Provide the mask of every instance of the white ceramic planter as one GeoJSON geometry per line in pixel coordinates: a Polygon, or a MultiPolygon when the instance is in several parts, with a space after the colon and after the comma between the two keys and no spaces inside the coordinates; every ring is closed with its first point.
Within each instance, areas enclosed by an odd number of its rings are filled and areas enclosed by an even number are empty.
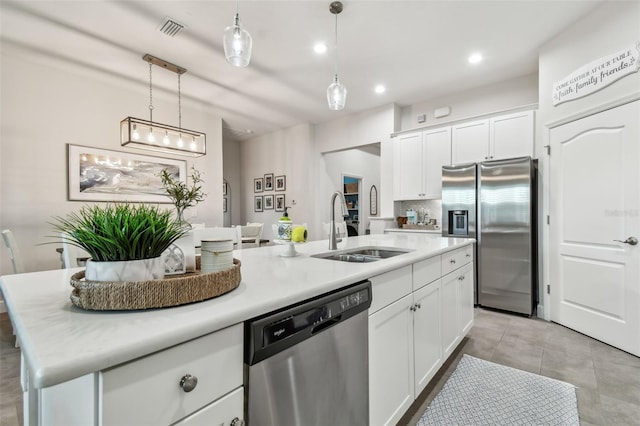
{"type": "Polygon", "coordinates": [[[90,281],[105,281],[109,282],[132,281],[145,281],[164,278],[165,267],[163,257],[160,256],[155,258],[138,260],[124,261],[96,261],[88,260],[86,265],[85,278],[90,281]]]}

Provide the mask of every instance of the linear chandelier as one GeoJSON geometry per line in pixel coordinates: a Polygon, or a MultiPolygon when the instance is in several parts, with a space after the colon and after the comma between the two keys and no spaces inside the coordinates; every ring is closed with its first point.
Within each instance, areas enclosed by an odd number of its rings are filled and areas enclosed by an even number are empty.
{"type": "Polygon", "coordinates": [[[130,117],[123,119],[120,124],[121,146],[127,146],[166,153],[198,157],[206,154],[206,134],[196,131],[183,128],[181,121],[181,94],[180,75],[186,73],[186,69],[157,58],[149,54],[145,54],[142,59],[149,63],[149,120],[130,117]],[[153,64],[176,73],[178,77],[178,127],[153,121],[153,109],[152,70],[153,64]]]}

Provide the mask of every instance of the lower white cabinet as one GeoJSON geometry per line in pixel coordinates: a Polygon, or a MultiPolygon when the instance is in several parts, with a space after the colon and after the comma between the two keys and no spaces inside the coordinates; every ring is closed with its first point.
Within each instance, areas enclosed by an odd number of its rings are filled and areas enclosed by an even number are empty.
{"type": "Polygon", "coordinates": [[[370,424],[374,426],[396,424],[427,385],[473,324],[473,262],[467,253],[472,251],[472,246],[466,246],[459,249],[415,263],[410,269],[406,267],[371,278],[373,296],[369,316],[369,392],[370,424]],[[452,266],[458,268],[442,277],[444,265],[446,274],[452,266]]]}
{"type": "Polygon", "coordinates": [[[376,425],[396,424],[414,400],[414,381],[413,362],[414,356],[413,341],[413,313],[410,309],[413,304],[413,296],[410,294],[369,316],[369,425],[376,425]]]}
{"type": "Polygon", "coordinates": [[[29,410],[29,417],[25,424],[35,425],[63,424],[68,426],[77,425],[166,425],[173,424],[188,425],[205,424],[228,425],[240,424],[243,417],[244,390],[243,385],[243,324],[238,324],[109,369],[89,374],[61,384],[39,390],[38,398],[39,410],[29,410]]]}

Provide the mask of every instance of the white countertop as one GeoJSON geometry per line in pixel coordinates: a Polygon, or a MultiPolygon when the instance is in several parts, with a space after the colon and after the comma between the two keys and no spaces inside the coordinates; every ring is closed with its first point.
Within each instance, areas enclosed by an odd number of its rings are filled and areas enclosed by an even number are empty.
{"type": "Polygon", "coordinates": [[[279,256],[287,247],[275,246],[234,251],[234,257],[241,260],[242,280],[238,288],[227,294],[206,301],[170,308],[139,311],[104,312],[81,310],[70,303],[70,276],[82,268],[0,276],[0,287],[20,340],[23,353],[30,369],[33,386],[40,388],[54,385],[146,355],[286,306],[412,263],[473,242],[473,239],[448,238],[432,235],[396,235],[371,235],[347,238],[338,245],[338,251],[347,248],[369,246],[405,248],[415,250],[409,253],[370,263],[352,263],[313,258],[309,255],[328,252],[328,240],[295,245],[300,256],[289,258],[279,256]]]}

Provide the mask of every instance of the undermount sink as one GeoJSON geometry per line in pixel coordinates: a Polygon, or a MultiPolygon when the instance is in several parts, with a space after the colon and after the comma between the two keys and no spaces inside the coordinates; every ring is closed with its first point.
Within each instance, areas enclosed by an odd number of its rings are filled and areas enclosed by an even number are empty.
{"type": "Polygon", "coordinates": [[[335,252],[322,253],[310,256],[318,258],[332,260],[347,262],[358,263],[372,262],[392,257],[410,252],[411,250],[392,248],[362,247],[335,252]]]}

